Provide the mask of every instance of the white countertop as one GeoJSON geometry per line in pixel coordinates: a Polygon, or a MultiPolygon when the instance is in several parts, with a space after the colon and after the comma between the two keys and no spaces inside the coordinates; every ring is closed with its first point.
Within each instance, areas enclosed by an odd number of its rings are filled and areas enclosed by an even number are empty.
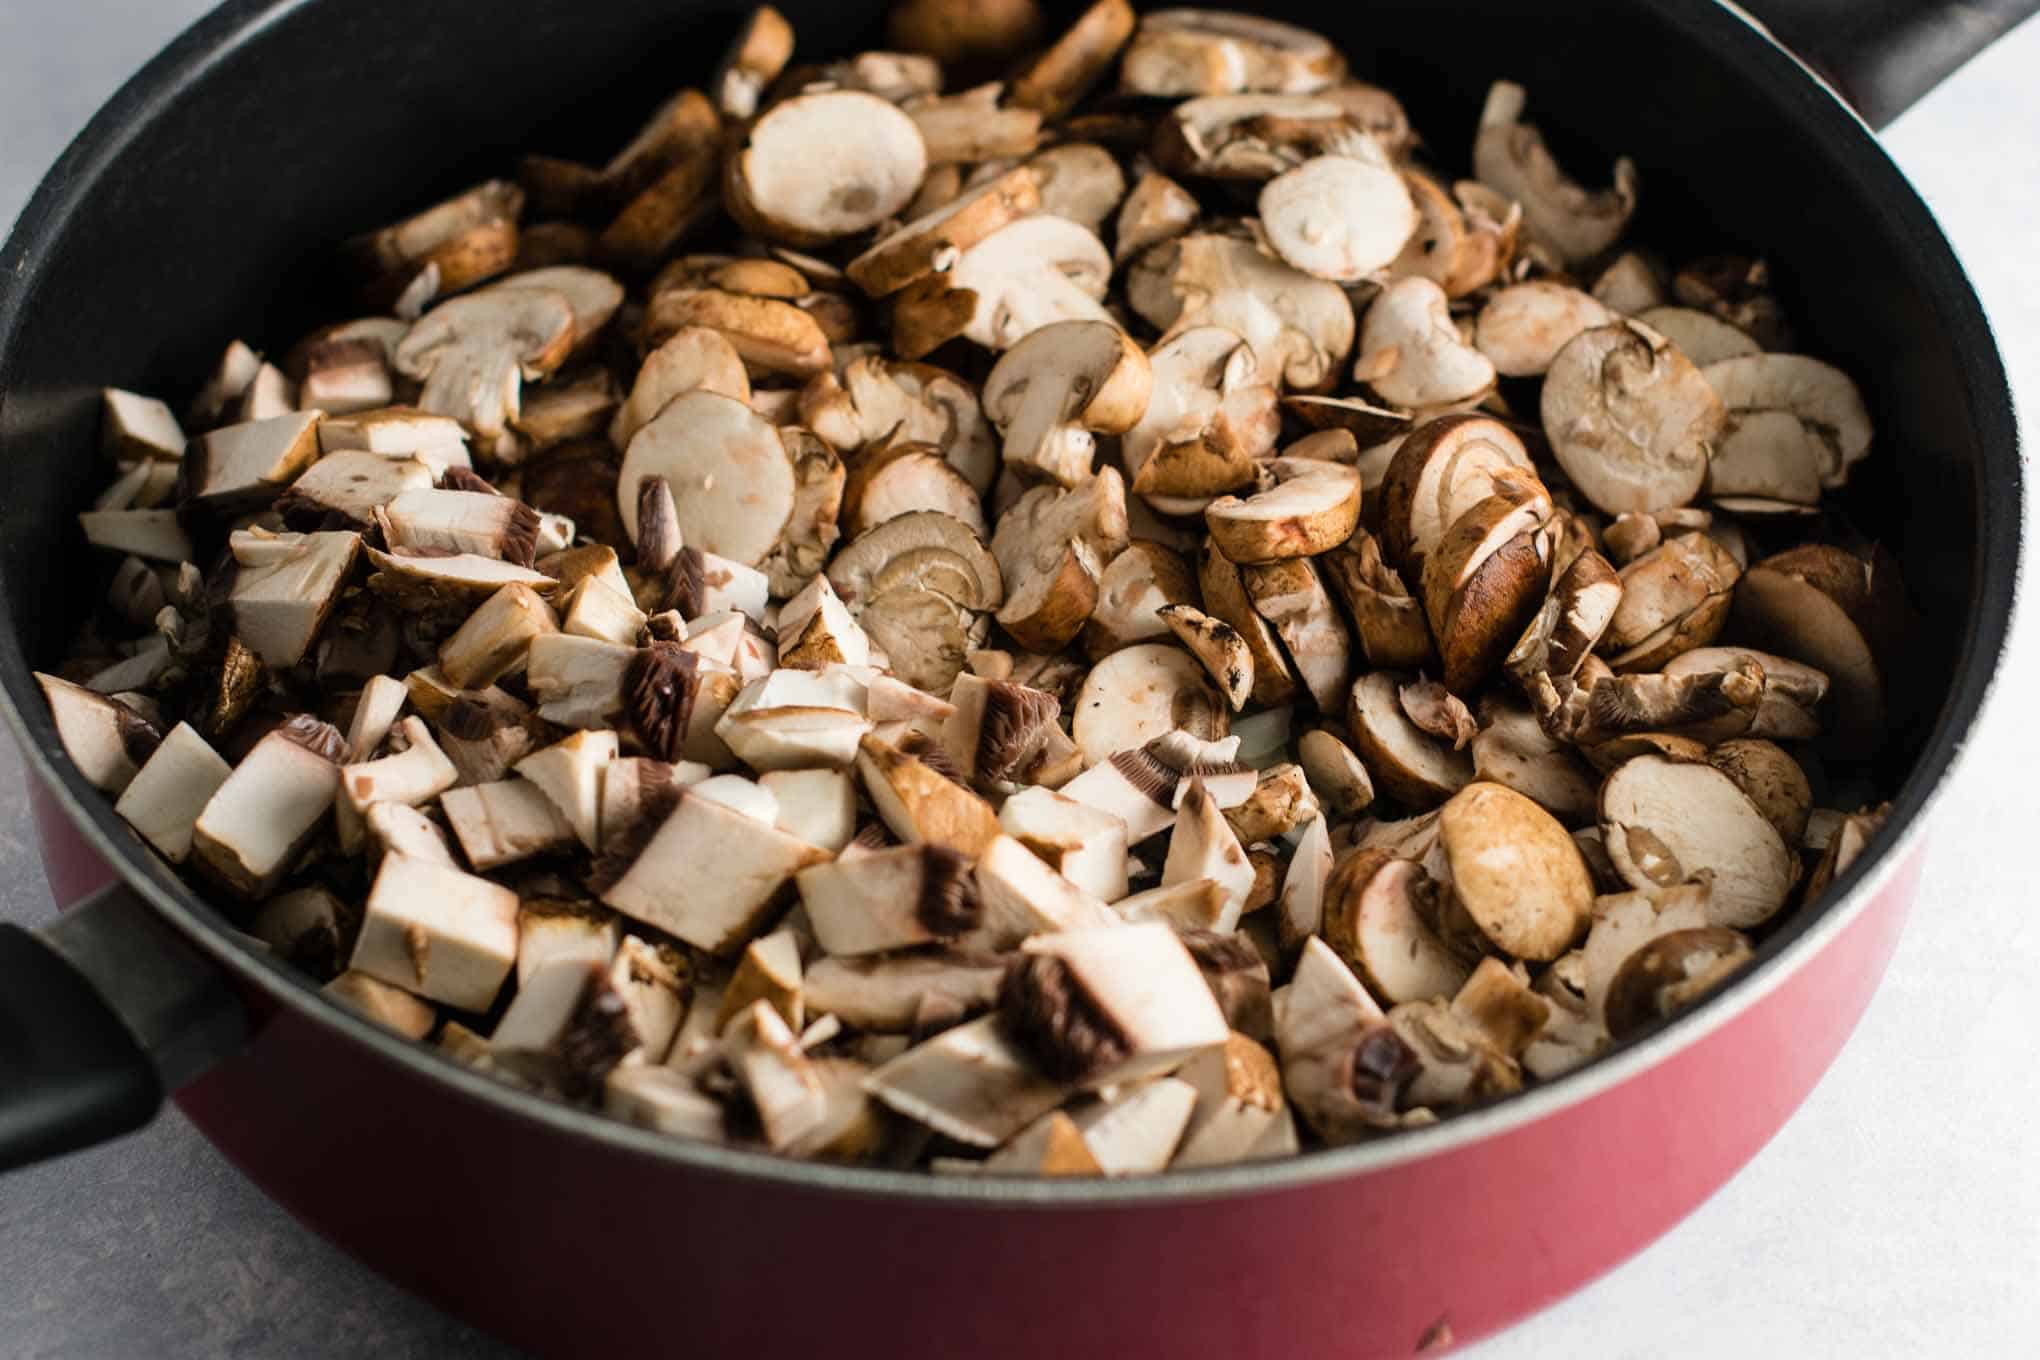
{"type": "MultiPolygon", "coordinates": [[[[2040,634],[2030,607],[2016,633],[1995,700],[1937,811],[1921,895],[1887,981],[1843,1056],[1790,1125],[1732,1184],[1657,1245],[1568,1301],[1471,1353],[1488,1360],[1572,1354],[1605,1357],[1767,1357],[2000,1356],[2040,1354],[2040,1065],[2030,1052],[2040,1033],[2040,921],[2023,855],[2036,832],[2031,772],[2040,767],[2040,728],[2017,705],[2040,688],[2040,634]]],[[[504,1350],[396,1290],[295,1225],[249,1186],[172,1110],[144,1133],[70,1161],[0,1180],[0,1355],[45,1357],[262,1355],[497,1356],[504,1350]]],[[[1884,140],[1944,222],[1990,312],[2031,431],[2040,379],[2040,21],[2026,25],[1896,123],[1884,140]]],[[[103,98],[209,0],[0,0],[0,221],[11,220],[45,167],[103,98]]],[[[0,919],[36,922],[49,915],[13,751],[0,751],[0,919]]]]}

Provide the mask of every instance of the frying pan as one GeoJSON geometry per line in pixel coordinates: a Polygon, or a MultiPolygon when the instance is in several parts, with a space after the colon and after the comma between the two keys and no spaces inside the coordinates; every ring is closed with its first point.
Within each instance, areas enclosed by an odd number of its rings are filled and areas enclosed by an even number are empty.
{"type": "MultiPolygon", "coordinates": [[[[68,763],[28,671],[53,660],[104,580],[71,524],[105,475],[93,456],[99,387],[187,391],[229,335],[285,342],[331,306],[317,262],[329,242],[502,167],[522,148],[590,153],[624,139],[636,114],[705,68],[749,4],[663,0],[232,0],[180,38],[116,95],[51,171],[0,254],[0,680],[7,719],[35,776],[34,804],[54,894],[76,907],[40,936],[0,927],[0,1167],[58,1153],[135,1128],[170,1094],[230,1159],[301,1219],[399,1281],[488,1330],[542,1353],[843,1354],[1355,1356],[1441,1350],[1491,1332],[1577,1288],[1657,1237],[1729,1178],[1788,1118],[1846,1040],[1888,962],[1918,878],[1924,823],[1990,686],[2014,606],[2021,476],[2006,378],[1978,303],[1931,215],[1839,92],[1881,122],[2039,4],[1789,0],[1751,6],[1830,77],[1830,85],[1740,9],[1703,0],[1592,0],[1530,7],[1511,0],[1379,0],[1349,8],[1257,5],[1329,33],[1367,78],[1395,89],[1446,160],[1459,157],[1491,79],[1521,80],[1565,164],[1640,163],[1646,203],[1635,234],[1674,256],[1733,250],[1768,257],[1807,346],[1861,378],[1880,439],[1845,508],[1897,554],[1922,621],[1909,715],[1894,724],[1885,773],[1898,787],[1890,825],[1824,901],[1772,934],[1751,966],[1704,1004],[1561,1079],[1422,1131],[1288,1161],[1113,1184],[962,1180],[800,1164],[655,1135],[505,1088],[328,1004],[303,977],[261,954],[140,844],[68,763]]],[[[872,42],[879,5],[783,2],[808,54],[872,42]]]]}

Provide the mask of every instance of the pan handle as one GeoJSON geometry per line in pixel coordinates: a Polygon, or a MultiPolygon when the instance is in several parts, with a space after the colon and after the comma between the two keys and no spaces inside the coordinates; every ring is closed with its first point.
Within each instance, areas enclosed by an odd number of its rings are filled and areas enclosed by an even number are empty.
{"type": "Polygon", "coordinates": [[[239,1046],[246,1033],[245,1011],[219,974],[123,884],[115,882],[70,909],[40,933],[0,924],[0,1172],[111,1139],[146,1124],[165,1096],[239,1046]]]}
{"type": "Polygon", "coordinates": [[[1963,65],[2024,20],[2040,12],[2040,0],[1741,0],[1740,6],[1767,26],[1776,37],[1832,83],[1872,127],[1881,129],[1963,65]]]}

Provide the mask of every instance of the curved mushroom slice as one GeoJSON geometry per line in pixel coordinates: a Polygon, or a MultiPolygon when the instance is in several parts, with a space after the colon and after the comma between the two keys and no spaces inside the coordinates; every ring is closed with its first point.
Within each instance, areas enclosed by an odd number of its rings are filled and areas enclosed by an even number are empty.
{"type": "Polygon", "coordinates": [[[1171,173],[1203,179],[1262,183],[1322,155],[1333,154],[1367,139],[1338,102],[1318,97],[1263,93],[1210,95],[1183,101],[1155,123],[1148,150],[1156,162],[1171,173]]]}
{"type": "Polygon", "coordinates": [[[1173,606],[1194,606],[1199,598],[1197,583],[1181,554],[1153,541],[1136,538],[1112,558],[1100,578],[1097,602],[1084,629],[1085,650],[1094,662],[1126,646],[1168,637],[1173,632],[1181,633],[1162,611],[1173,606]]]}
{"type": "Polygon", "coordinates": [[[1030,156],[1039,145],[1042,117],[1037,110],[999,104],[1004,87],[995,82],[947,95],[929,94],[908,99],[901,107],[913,119],[923,138],[929,163],[935,166],[972,164],[1030,156]]]}
{"type": "Polygon", "coordinates": [[[1414,677],[1378,670],[1359,679],[1352,688],[1346,709],[1346,721],[1356,749],[1375,781],[1395,799],[1412,807],[1429,808],[1445,800],[1472,781],[1474,774],[1472,758],[1433,737],[1410,720],[1401,703],[1400,689],[1414,677]]]}
{"type": "Polygon", "coordinates": [[[1259,460],[1273,449],[1281,431],[1276,386],[1260,372],[1253,348],[1233,332],[1217,325],[1187,328],[1155,348],[1148,357],[1152,375],[1151,392],[1142,417],[1124,433],[1121,448],[1134,491],[1164,509],[1202,509],[1209,497],[1253,484],[1259,460]]]}
{"type": "Polygon", "coordinates": [[[1752,663],[1744,662],[1728,669],[1679,677],[1656,674],[1631,674],[1604,677],[1583,688],[1586,702],[1570,738],[1581,747],[1591,749],[1621,737],[1651,735],[1684,738],[1705,743],[1741,736],[1750,730],[1763,695],[1761,673],[1752,663]]]}
{"type": "Polygon", "coordinates": [[[1548,812],[1521,794],[1497,784],[1477,782],[1458,793],[1441,810],[1438,841],[1448,864],[1454,912],[1463,912],[1482,937],[1500,951],[1522,960],[1547,961],[1561,956],[1585,934],[1594,904],[1594,887],[1579,851],[1569,834],[1548,812]]]}
{"type": "Polygon", "coordinates": [[[1706,534],[1689,534],[1673,539],[1634,561],[1621,572],[1622,595],[1601,643],[1611,666],[1620,671],[1657,671],[1684,652],[1711,644],[1724,629],[1741,573],[1733,558],[1706,534]]]}
{"type": "Polygon", "coordinates": [[[1442,664],[1444,684],[1455,693],[1468,694],[1499,667],[1541,609],[1550,585],[1553,555],[1549,502],[1541,486],[1532,481],[1479,503],[1460,517],[1425,563],[1423,577],[1426,611],[1442,664]]]}
{"type": "Polygon", "coordinates": [[[1583,331],[1559,351],[1547,374],[1541,400],[1542,423],[1557,461],[1583,496],[1606,513],[1647,512],[1684,505],[1692,500],[1705,480],[1711,445],[1720,433],[1726,411],[1703,374],[1660,335],[1634,323],[1622,322],[1583,331]]]}
{"type": "Polygon", "coordinates": [[[1674,931],[1659,935],[1632,953],[1614,974],[1604,1002],[1605,1021],[1612,1037],[1619,1041],[1698,1002],[1751,960],[1753,953],[1749,940],[1740,931],[1715,926],[1674,931]]]}
{"type": "Polygon", "coordinates": [[[655,291],[641,325],[646,344],[659,344],[677,331],[699,327],[717,331],[732,345],[751,375],[762,380],[778,377],[801,382],[829,369],[832,362],[829,338],[814,315],[791,302],[716,289],[683,287],[655,291]]]}
{"type": "Polygon", "coordinates": [[[1087,677],[1075,703],[1071,733],[1087,765],[1095,765],[1170,732],[1181,730],[1208,741],[1222,738],[1230,729],[1228,707],[1193,656],[1171,645],[1142,644],[1117,651],[1094,667],[1087,677]]]}
{"type": "Polygon", "coordinates": [[[1872,436],[1871,423],[1859,389],[1845,373],[1819,360],[1793,354],[1758,354],[1726,359],[1708,366],[1703,375],[1728,412],[1785,411],[1797,417],[1808,433],[1817,438],[1824,455],[1820,472],[1821,486],[1835,490],[1846,484],[1851,468],[1867,456],[1872,436]]]}
{"type": "Polygon", "coordinates": [[[684,543],[752,567],[765,559],[780,541],[792,515],[795,490],[794,470],[779,432],[739,400],[699,389],[673,400],[634,436],[626,452],[617,487],[618,503],[635,542],[637,497],[644,478],[664,477],[674,493],[684,543]]]}
{"type": "Polygon", "coordinates": [[[1734,640],[1788,657],[1827,675],[1833,693],[1831,742],[1840,754],[1868,754],[1883,742],[1889,696],[1887,666],[1903,596],[1891,574],[1838,548],[1810,544],[1769,558],[1752,567],[1736,585],[1729,624],[1734,640]]]}
{"type": "Polygon", "coordinates": [[[1418,226],[1417,212],[1402,174],[1391,165],[1385,152],[1364,133],[1346,139],[1336,154],[1317,157],[1270,180],[1258,197],[1259,216],[1273,248],[1287,263],[1308,274],[1342,283],[1355,283],[1394,263],[1418,226]]]}
{"type": "Polygon", "coordinates": [[[945,65],[1007,60],[1032,46],[1042,24],[1038,0],[905,0],[893,7],[888,18],[888,38],[894,46],[905,51],[927,54],[945,65]]]}
{"type": "Polygon", "coordinates": [[[1467,401],[1489,391],[1496,379],[1495,365],[1484,353],[1465,341],[1451,318],[1446,290],[1425,277],[1398,278],[1380,292],[1368,308],[1360,329],[1360,352],[1354,367],[1355,380],[1367,383],[1385,400],[1409,408],[1437,408],[1467,401]]]}
{"type": "Polygon", "coordinates": [[[1158,172],[1150,171],[1137,180],[1121,204],[1116,223],[1114,254],[1115,264],[1124,265],[1153,246],[1187,233],[1203,213],[1196,198],[1172,179],[1158,172]]]}
{"type": "Polygon", "coordinates": [[[794,32],[787,20],[769,4],[756,7],[724,54],[709,84],[718,108],[726,118],[742,121],[756,115],[762,94],[788,65],[794,49],[794,32]]]}
{"type": "Polygon", "coordinates": [[[904,357],[917,357],[960,335],[985,348],[997,351],[1008,349],[1040,327],[1062,321],[1116,322],[1101,304],[1111,277],[1110,259],[1097,237],[1076,223],[1040,213],[1012,222],[961,255],[946,273],[923,283],[935,285],[933,292],[908,291],[894,307],[894,346],[904,357]]]}
{"type": "Polygon", "coordinates": [[[1322,805],[1337,817],[1358,816],[1374,804],[1373,779],[1363,762],[1338,735],[1327,729],[1314,729],[1298,739],[1298,759],[1311,789],[1322,805]]]}
{"type": "Polygon", "coordinates": [[[1071,321],[1044,326],[1032,332],[999,359],[983,387],[983,407],[1004,438],[1003,459],[1009,468],[1071,488],[1091,476],[1097,434],[1118,435],[1134,428],[1148,408],[1153,379],[1148,358],[1128,335],[1113,325],[1092,321],[1071,321]]]}
{"type": "Polygon", "coordinates": [[[1504,377],[1542,377],[1549,369],[1558,352],[1580,332],[1618,320],[1615,314],[1592,295],[1546,279],[1505,287],[1486,302],[1476,321],[1475,344],[1504,377]]]}
{"type": "Polygon", "coordinates": [[[1419,669],[1436,665],[1436,655],[1422,601],[1411,596],[1400,576],[1385,565],[1375,537],[1361,529],[1345,544],[1318,558],[1323,574],[1353,620],[1355,636],[1370,667],[1381,669],[1419,669]]]}
{"type": "Polygon", "coordinates": [[[890,361],[877,354],[856,359],[845,367],[840,378],[823,373],[804,389],[799,399],[801,420],[841,450],[858,449],[891,438],[937,445],[980,494],[990,490],[1000,467],[997,439],[983,414],[977,391],[956,375],[929,365],[890,361]]]}
{"type": "Polygon", "coordinates": [[[1462,268],[1462,258],[1469,254],[1470,234],[1465,215],[1443,185],[1422,171],[1404,168],[1403,177],[1415,215],[1415,227],[1402,252],[1386,269],[1393,277],[1425,277],[1445,288],[1449,297],[1458,297],[1493,280],[1483,279],[1469,287],[1464,286],[1471,271],[1462,268]]]}
{"type": "Polygon", "coordinates": [[[582,351],[606,328],[624,301],[624,287],[607,273],[583,266],[566,265],[525,270],[500,279],[483,292],[491,293],[518,289],[556,292],[567,300],[575,316],[571,350],[582,351]]]}
{"type": "Polygon", "coordinates": [[[957,258],[1005,227],[1043,208],[1040,181],[1034,172],[1022,166],[973,189],[892,232],[850,262],[846,269],[849,278],[872,297],[886,297],[924,278],[951,267],[957,258]]]}
{"type": "Polygon", "coordinates": [[[1694,364],[1704,369],[1724,360],[1762,354],[1762,348],[1746,333],[1707,312],[1688,307],[1659,305],[1634,313],[1634,319],[1663,335],[1694,364]]]}
{"type": "Polygon", "coordinates": [[[981,537],[986,531],[981,504],[974,488],[934,445],[906,442],[868,450],[856,459],[847,474],[841,497],[844,530],[855,536],[899,515],[924,510],[941,512],[959,520],[981,537]]]}
{"type": "Polygon", "coordinates": [[[1136,313],[1172,338],[1194,327],[1210,325],[1229,329],[1253,347],[1261,374],[1296,391],[1319,391],[1333,383],[1337,367],[1352,350],[1355,333],[1353,308],[1343,289],[1266,256],[1249,240],[1203,231],[1161,244],[1134,261],[1126,280],[1127,300],[1136,313]]]}
{"type": "Polygon", "coordinates": [[[1207,541],[1200,559],[1199,582],[1204,608],[1210,615],[1234,629],[1245,642],[1254,660],[1253,702],[1261,707],[1277,708],[1290,702],[1296,691],[1296,677],[1271,625],[1256,611],[1246,589],[1240,568],[1227,558],[1213,541],[1207,541]]]}
{"type": "Polygon", "coordinates": [[[1257,564],[1318,555],[1346,541],[1358,525],[1362,492],[1359,474],[1349,466],[1312,459],[1276,458],[1264,465],[1277,484],[1271,489],[1243,499],[1227,496],[1211,503],[1204,515],[1214,543],[1231,562],[1257,564]]]}
{"type": "Polygon", "coordinates": [[[1568,177],[1550,152],[1536,126],[1519,121],[1528,99],[1522,86],[1500,80],[1490,88],[1473,149],[1474,174],[1483,184],[1522,204],[1525,224],[1533,240],[1550,248],[1567,264],[1585,261],[1605,251],[1619,239],[1637,206],[1637,175],[1635,165],[1625,157],[1615,163],[1613,188],[1590,192],[1568,177]]]}
{"type": "Polygon", "coordinates": [[[1810,740],[1818,736],[1822,728],[1816,714],[1829,689],[1829,676],[1816,668],[1770,653],[1735,647],[1701,647],[1677,656],[1663,668],[1665,675],[1675,678],[1734,670],[1752,662],[1762,674],[1763,693],[1748,736],[1778,740],[1810,740]]]}
{"type": "Polygon", "coordinates": [[[1790,411],[1729,411],[1709,464],[1708,495],[1718,508],[1743,513],[1809,513],[1819,504],[1825,467],[1832,459],[1832,447],[1790,411]]]}
{"type": "Polygon", "coordinates": [[[1000,518],[991,546],[1003,580],[1013,583],[997,616],[1002,627],[1026,648],[1043,653],[1059,651],[1081,632],[1097,602],[1102,564],[1127,547],[1127,530],[1123,484],[1116,470],[1107,466],[1100,474],[1065,491],[1049,485],[1031,490],[1000,518]]]}
{"type": "Polygon", "coordinates": [[[1550,738],[1529,708],[1511,702],[1484,706],[1484,722],[1471,748],[1476,778],[1505,786],[1533,800],[1566,825],[1576,827],[1593,821],[1598,811],[1598,778],[1569,748],[1550,738]]]}
{"type": "Polygon", "coordinates": [[[1294,559],[1242,568],[1243,583],[1256,611],[1274,627],[1307,691],[1322,712],[1336,713],[1344,699],[1353,673],[1351,639],[1345,624],[1326,591],[1321,577],[1308,559],[1294,559]]]}
{"type": "Polygon", "coordinates": [[[1808,881],[1803,900],[1810,903],[1820,900],[1836,878],[1847,871],[1888,821],[1891,809],[1889,803],[1840,817],[1833,827],[1829,841],[1808,881]]]}
{"type": "MultiPolygon", "coordinates": [[[[1609,777],[1601,793],[1601,815],[1611,851],[1642,836],[1672,856],[1684,876],[1713,873],[1709,923],[1744,928],[1761,924],[1785,905],[1799,876],[1799,864],[1773,824],[1728,775],[1708,765],[1677,763],[1653,754],[1627,761],[1609,777]]],[[[1626,866],[1624,855],[1615,854],[1616,865],[1639,890],[1661,886],[1646,873],[1626,866]]]]}
{"type": "Polygon", "coordinates": [[[1144,16],[1121,65],[1121,88],[1135,94],[1176,97],[1237,92],[1312,93],[1342,80],[1347,70],[1344,57],[1326,38],[1307,30],[1256,15],[1222,10],[1166,9],[1144,16]]]}
{"type": "Polygon", "coordinates": [[[1009,98],[1014,105],[1040,111],[1045,121],[1058,121],[1071,111],[1105,75],[1135,30],[1136,14],[1127,0],[1097,0],[1045,51],[1028,63],[1011,83],[1009,98]]]}
{"type": "Polygon", "coordinates": [[[521,410],[521,381],[536,381],[556,369],[570,353],[576,333],[576,317],[567,297],[553,290],[511,289],[486,291],[445,301],[413,325],[395,351],[392,362],[399,373],[424,383],[417,405],[425,412],[453,417],[479,438],[492,439],[502,435],[521,410]]]}
{"type": "Polygon", "coordinates": [[[1040,184],[1042,211],[1071,220],[1097,234],[1120,206],[1128,189],[1117,159],[1103,147],[1087,142],[1071,142],[1042,151],[1027,161],[1024,167],[1040,184]]]}
{"type": "Polygon", "coordinates": [[[857,90],[823,90],[798,95],[775,105],[751,124],[742,146],[725,162],[724,195],[729,212],[748,232],[798,247],[817,246],[867,229],[898,213],[912,197],[928,168],[927,150],[914,120],[886,100],[857,90]]]}
{"type": "Polygon", "coordinates": [[[824,567],[840,535],[838,524],[846,494],[847,470],[827,443],[810,431],[789,426],[777,431],[793,471],[794,487],[792,510],[779,542],[760,564],[773,597],[790,596],[824,567]]]}
{"type": "Polygon", "coordinates": [[[1435,918],[1441,889],[1420,864],[1379,849],[1362,849],[1346,856],[1334,869],[1327,884],[1322,934],[1325,941],[1357,973],[1373,994],[1390,1005],[1452,996],[1464,985],[1471,967],[1440,938],[1429,922],[1435,918]]]}
{"type": "Polygon", "coordinates": [[[829,580],[859,623],[888,658],[898,677],[932,694],[946,695],[969,652],[981,645],[989,630],[989,613],[1005,600],[999,564],[966,525],[938,512],[923,511],[900,516],[854,539],[836,555],[828,570],[829,580]]]}
{"type": "Polygon", "coordinates": [[[1675,300],[1688,307],[1701,309],[1749,335],[1765,351],[1789,351],[1792,347],[1792,330],[1779,299],[1772,293],[1768,264],[1762,259],[1725,255],[1695,261],[1677,271],[1672,282],[1675,300]]]}
{"type": "Polygon", "coordinates": [[[1253,688],[1254,662],[1251,648],[1235,629],[1187,604],[1169,604],[1155,611],[1166,626],[1200,662],[1236,712],[1244,708],[1253,688]]]}
{"type": "Polygon", "coordinates": [[[1812,807],[1811,789],[1802,766],[1772,741],[1745,738],[1721,743],[1708,752],[1708,763],[1729,776],[1779,831],[1789,846],[1802,842],[1812,807]]]}
{"type": "Polygon", "coordinates": [[[491,179],[411,217],[348,242],[347,250],[370,275],[369,293],[382,302],[394,301],[422,277],[429,278],[432,293],[456,293],[511,267],[517,251],[517,221],[522,216],[524,194],[515,184],[491,179]]]}
{"type": "Polygon", "coordinates": [[[1590,549],[1579,554],[1554,583],[1551,594],[1504,662],[1511,677],[1528,692],[1542,676],[1553,682],[1569,681],[1579,674],[1610,625],[1622,599],[1623,582],[1611,565],[1597,552],[1590,549]]]}
{"type": "Polygon", "coordinates": [[[38,672],[35,676],[49,705],[52,719],[65,750],[86,780],[101,791],[117,795],[126,790],[163,740],[160,730],[126,704],[59,677],[38,672]]]}

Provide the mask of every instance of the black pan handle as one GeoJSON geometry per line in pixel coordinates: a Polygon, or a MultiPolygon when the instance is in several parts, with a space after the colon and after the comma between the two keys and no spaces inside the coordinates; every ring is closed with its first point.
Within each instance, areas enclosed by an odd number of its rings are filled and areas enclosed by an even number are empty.
{"type": "Polygon", "coordinates": [[[245,1011],[218,971],[170,929],[125,885],[116,883],[68,910],[40,934],[0,924],[0,1172],[102,1142],[142,1126],[158,1109],[164,1096],[237,1047],[246,1034],[245,1011]]]}
{"type": "Polygon", "coordinates": [[[1741,0],[1741,6],[1771,29],[1778,39],[1828,79],[1874,128],[1882,128],[1997,39],[2040,10],[2040,0],[1741,0]]]}

